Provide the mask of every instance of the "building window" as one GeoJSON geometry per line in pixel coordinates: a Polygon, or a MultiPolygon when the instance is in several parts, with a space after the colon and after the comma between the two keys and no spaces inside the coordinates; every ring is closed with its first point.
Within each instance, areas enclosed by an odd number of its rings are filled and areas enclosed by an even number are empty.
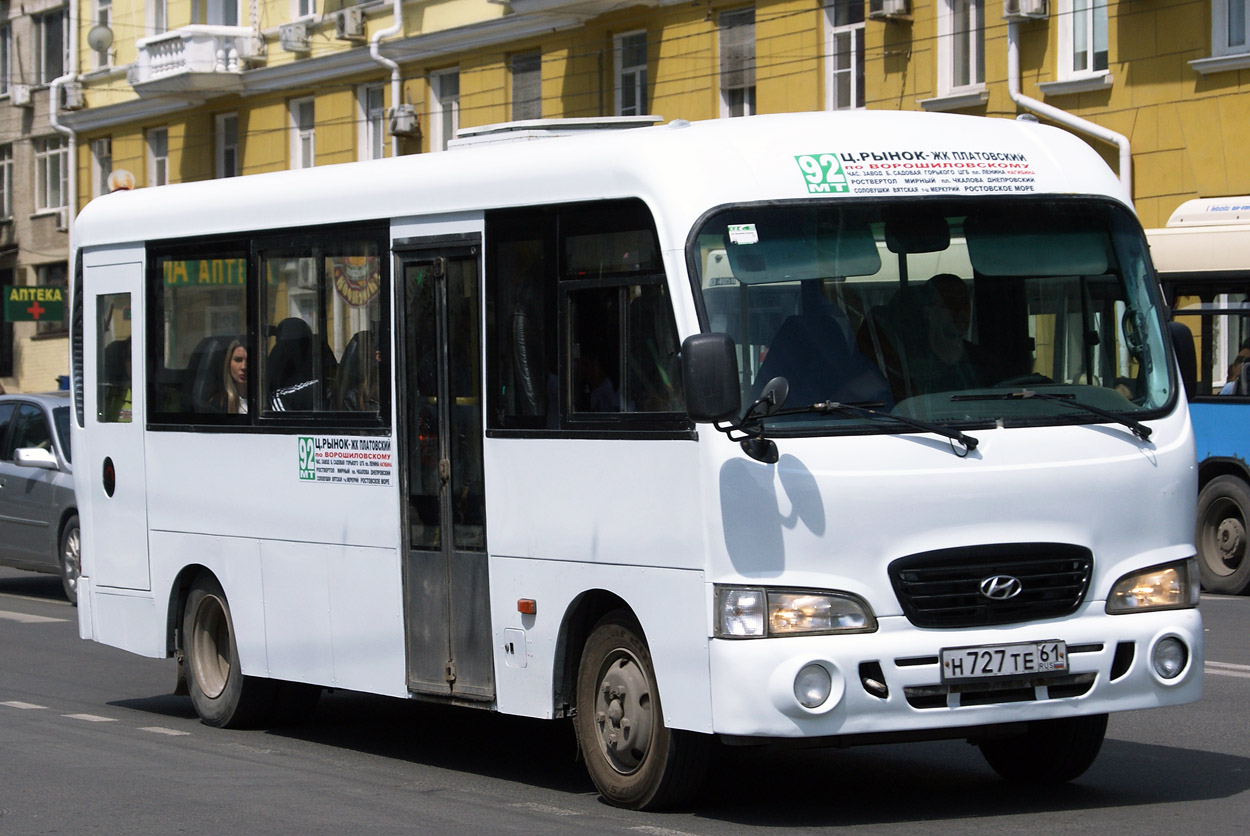
{"type": "Polygon", "coordinates": [[[360,114],[359,158],[363,160],[380,159],[385,156],[386,130],[385,89],[383,85],[369,85],[358,88],[358,103],[360,114]]]}
{"type": "Polygon", "coordinates": [[[218,114],[215,118],[215,146],[216,150],[215,169],[215,177],[220,178],[239,176],[239,142],[238,119],[237,114],[229,114],[218,114]]]}
{"type": "Polygon", "coordinates": [[[1060,29],[1062,62],[1059,73],[1062,79],[1104,73],[1108,70],[1108,17],[1107,0],[1061,0],[1060,29]]]}
{"type": "Polygon", "coordinates": [[[0,26],[0,95],[6,95],[9,91],[11,72],[11,26],[7,25],[0,26]]]}
{"type": "Polygon", "coordinates": [[[939,95],[948,95],[976,87],[984,85],[984,43],[985,35],[984,12],[984,0],[943,0],[938,12],[939,95]]]}
{"type": "Polygon", "coordinates": [[[35,208],[37,212],[56,210],[67,205],[67,186],[68,154],[67,141],[63,136],[34,139],[36,178],[35,208]]]}
{"type": "Polygon", "coordinates": [[[296,18],[312,16],[316,14],[316,4],[315,0],[293,0],[293,4],[292,13],[296,18]]]}
{"type": "MultiPolygon", "coordinates": [[[[95,0],[96,9],[94,19],[97,26],[111,27],[111,0],[95,0]]],[[[109,48],[95,51],[95,67],[100,68],[108,67],[111,62],[109,48]]]]}
{"type": "Polygon", "coordinates": [[[512,56],[510,64],[511,78],[512,120],[540,119],[542,115],[541,84],[541,53],[536,51],[512,56]]]}
{"type": "MultiPolygon", "coordinates": [[[[67,264],[63,262],[40,265],[36,268],[37,285],[41,287],[59,287],[65,289],[62,294],[63,298],[68,298],[67,287],[67,264]]],[[[40,319],[37,323],[36,334],[47,334],[60,333],[67,330],[65,320],[46,320],[40,319]]]]}
{"type": "Polygon", "coordinates": [[[11,144],[0,145],[0,219],[8,219],[12,217],[13,201],[13,148],[11,144]]]}
{"type": "Polygon", "coordinates": [[[754,8],[721,13],[719,20],[720,74],[722,116],[730,117],[752,115],[756,112],[755,95],[755,17],[754,8]]]}
{"type": "Polygon", "coordinates": [[[459,127],[459,71],[454,69],[432,74],[430,78],[431,92],[431,151],[446,150],[449,141],[454,138],[459,127]]]}
{"type": "Polygon", "coordinates": [[[36,17],[37,30],[36,57],[39,84],[48,84],[63,74],[66,63],[65,45],[67,40],[67,17],[64,9],[60,9],[36,17]]]}
{"type": "Polygon", "coordinates": [[[147,13],[147,21],[149,29],[149,35],[156,35],[161,34],[167,31],[167,21],[166,0],[152,0],[146,3],[147,13]]]}
{"type": "Polygon", "coordinates": [[[91,141],[92,163],[92,179],[96,197],[110,192],[108,181],[112,171],[112,151],[111,138],[102,138],[91,141]]]}
{"type": "Polygon", "coordinates": [[[1246,54],[1250,49],[1250,0],[1214,0],[1212,7],[1212,53],[1217,56],[1246,54]]]}
{"type": "Polygon", "coordinates": [[[865,104],[865,74],[864,70],[865,48],[864,34],[865,30],[864,3],[859,0],[834,0],[827,8],[828,29],[827,34],[827,67],[826,107],[831,110],[863,108],[865,104]]]}
{"type": "Polygon", "coordinates": [[[296,169],[313,167],[315,163],[315,115],[314,98],[308,98],[292,100],[290,104],[291,132],[291,168],[296,169]]]}
{"type": "Polygon", "coordinates": [[[148,169],[148,186],[160,186],[168,183],[168,131],[165,127],[147,131],[148,169]]]}
{"type": "Polygon", "coordinates": [[[237,26],[239,19],[238,0],[192,0],[192,24],[208,23],[208,25],[237,26]]]}
{"type": "Polygon", "coordinates": [[[616,81],[615,88],[615,113],[620,116],[635,116],[647,114],[647,38],[645,31],[615,36],[616,81]]]}

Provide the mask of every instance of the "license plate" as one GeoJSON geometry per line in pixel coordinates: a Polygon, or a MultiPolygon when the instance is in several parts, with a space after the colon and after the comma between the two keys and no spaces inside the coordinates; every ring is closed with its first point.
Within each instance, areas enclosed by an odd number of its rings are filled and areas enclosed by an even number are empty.
{"type": "Polygon", "coordinates": [[[1068,671],[1066,643],[1062,641],[1043,641],[1045,642],[953,648],[941,650],[942,680],[946,682],[1003,678],[1025,678],[1068,671]]]}

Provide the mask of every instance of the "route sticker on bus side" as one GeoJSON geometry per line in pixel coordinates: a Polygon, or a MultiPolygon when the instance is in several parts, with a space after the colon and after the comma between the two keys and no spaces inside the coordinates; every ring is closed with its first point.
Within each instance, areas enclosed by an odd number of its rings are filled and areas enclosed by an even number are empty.
{"type": "Polygon", "coordinates": [[[298,436],[298,477],[300,481],[323,483],[393,486],[395,469],[392,438],[352,436],[298,436]]]}
{"type": "Polygon", "coordinates": [[[808,194],[856,194],[861,195],[1015,193],[1036,192],[1036,174],[1028,157],[1021,152],[988,150],[936,150],[917,148],[905,151],[880,151],[870,150],[830,152],[795,156],[808,194]]]}

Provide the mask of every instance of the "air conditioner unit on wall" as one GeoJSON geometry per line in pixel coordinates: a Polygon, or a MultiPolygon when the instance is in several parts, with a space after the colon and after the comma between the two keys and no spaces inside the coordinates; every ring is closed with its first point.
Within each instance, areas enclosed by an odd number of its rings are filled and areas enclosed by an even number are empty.
{"type": "Polygon", "coordinates": [[[28,107],[33,105],[32,93],[30,85],[26,84],[13,84],[10,88],[10,92],[12,104],[17,106],[28,107]]]}
{"type": "Polygon", "coordinates": [[[389,120],[390,132],[393,136],[410,137],[420,136],[420,126],[417,114],[414,106],[410,104],[402,104],[392,109],[389,120]]]}
{"type": "Polygon", "coordinates": [[[911,18],[908,0],[869,0],[868,18],[876,20],[910,20],[911,18]]]}
{"type": "Polygon", "coordinates": [[[294,22],[279,25],[280,45],[284,51],[293,52],[307,52],[311,50],[308,32],[306,24],[302,22],[294,22]]]}
{"type": "Polygon", "coordinates": [[[1047,0],[1004,0],[1003,18],[1010,21],[1019,21],[1039,19],[1045,19],[1048,15],[1048,7],[1047,0]]]}
{"type": "Polygon", "coordinates": [[[335,15],[335,36],[337,40],[358,41],[363,42],[365,38],[365,17],[363,9],[352,7],[338,11],[335,15]]]}
{"type": "Polygon", "coordinates": [[[83,86],[77,82],[68,82],[62,88],[62,96],[61,109],[68,111],[80,110],[85,107],[85,99],[83,86]]]}

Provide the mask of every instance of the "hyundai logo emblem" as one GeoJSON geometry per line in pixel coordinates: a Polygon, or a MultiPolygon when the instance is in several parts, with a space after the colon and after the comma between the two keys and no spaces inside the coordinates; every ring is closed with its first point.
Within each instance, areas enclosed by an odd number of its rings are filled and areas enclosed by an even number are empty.
{"type": "Polygon", "coordinates": [[[1004,601],[1012,599],[1022,592],[1022,583],[1018,578],[1006,575],[995,575],[983,579],[980,583],[979,587],[981,595],[988,599],[996,601],[1004,601]]]}

